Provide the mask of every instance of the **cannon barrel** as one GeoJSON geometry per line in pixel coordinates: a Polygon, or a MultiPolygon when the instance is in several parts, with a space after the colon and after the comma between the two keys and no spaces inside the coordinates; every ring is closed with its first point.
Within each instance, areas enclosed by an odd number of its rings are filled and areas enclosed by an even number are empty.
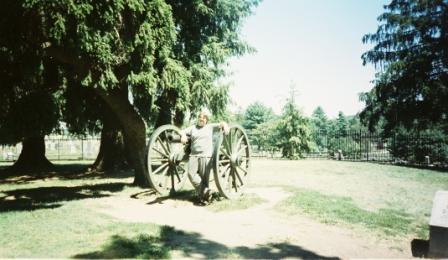
{"type": "Polygon", "coordinates": [[[167,137],[170,142],[179,143],[181,142],[181,135],[180,135],[173,133],[172,134],[168,134],[167,137]]]}
{"type": "MultiPolygon", "coordinates": [[[[170,142],[176,143],[180,143],[181,141],[181,135],[174,133],[169,133],[171,134],[167,134],[167,137],[170,142]]],[[[190,140],[190,135],[187,134],[187,139],[189,143],[190,140]]]]}

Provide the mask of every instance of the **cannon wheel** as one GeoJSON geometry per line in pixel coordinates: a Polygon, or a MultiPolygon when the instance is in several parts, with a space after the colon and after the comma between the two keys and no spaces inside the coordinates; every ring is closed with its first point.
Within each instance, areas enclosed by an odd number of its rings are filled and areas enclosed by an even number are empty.
{"type": "Polygon", "coordinates": [[[180,130],[178,127],[171,125],[165,125],[156,129],[152,135],[148,145],[147,155],[148,179],[152,187],[160,194],[164,196],[177,191],[183,187],[187,176],[187,163],[183,160],[185,146],[180,143],[174,143],[168,140],[169,135],[180,135],[180,130]]]}
{"type": "Polygon", "coordinates": [[[250,166],[251,152],[248,138],[242,127],[234,125],[230,127],[230,131],[227,135],[225,134],[220,137],[215,147],[214,160],[215,160],[214,167],[214,177],[216,185],[221,195],[229,199],[232,199],[240,196],[247,185],[250,171],[250,166]]]}

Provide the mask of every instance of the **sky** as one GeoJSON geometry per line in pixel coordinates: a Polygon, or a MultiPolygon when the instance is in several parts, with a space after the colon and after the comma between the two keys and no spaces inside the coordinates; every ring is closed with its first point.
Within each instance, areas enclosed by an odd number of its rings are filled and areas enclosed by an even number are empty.
{"type": "Polygon", "coordinates": [[[232,101],[231,110],[245,109],[249,104],[258,101],[271,108],[279,115],[293,84],[297,93],[295,97],[298,105],[307,116],[311,115],[316,106],[321,106],[329,118],[335,118],[340,110],[346,115],[353,115],[362,110],[364,104],[359,101],[359,93],[369,91],[373,86],[371,82],[374,78],[375,68],[370,64],[362,66],[361,55],[374,45],[361,43],[363,35],[376,32],[379,24],[376,18],[384,12],[383,6],[389,2],[385,0],[263,0],[255,10],[254,14],[246,19],[241,31],[242,38],[258,51],[253,54],[247,54],[242,57],[230,59],[229,68],[230,95],[232,101]]]}

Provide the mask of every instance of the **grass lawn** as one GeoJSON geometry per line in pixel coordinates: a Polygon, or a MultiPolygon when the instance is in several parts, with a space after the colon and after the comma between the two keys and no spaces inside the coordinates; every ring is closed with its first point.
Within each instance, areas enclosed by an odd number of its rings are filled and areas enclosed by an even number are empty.
{"type": "Polygon", "coordinates": [[[378,231],[380,235],[393,236],[406,236],[426,239],[428,235],[428,226],[432,205],[433,198],[437,190],[448,190],[448,173],[430,170],[425,170],[398,166],[356,162],[345,162],[322,160],[287,161],[279,160],[274,163],[264,160],[260,160],[253,163],[263,171],[255,172],[251,186],[281,186],[292,194],[291,196],[277,205],[276,209],[289,215],[304,214],[328,224],[343,224],[356,228],[366,228],[372,231],[378,231]]]}
{"type": "MultiPolygon", "coordinates": [[[[49,174],[34,178],[30,176],[19,178],[0,178],[0,258],[30,257],[83,258],[169,258],[174,245],[173,238],[180,232],[171,227],[149,223],[127,222],[102,213],[98,210],[96,201],[108,197],[130,198],[148,190],[131,186],[133,179],[128,173],[119,172],[110,176],[78,174],[49,174]]],[[[387,165],[319,160],[290,161],[257,159],[253,161],[250,187],[282,187],[289,195],[272,208],[278,213],[287,217],[300,214],[331,225],[342,225],[355,229],[367,229],[381,237],[404,238],[428,238],[428,222],[431,210],[433,196],[437,190],[448,190],[448,173],[387,165]]],[[[255,196],[249,195],[235,202],[219,201],[206,209],[216,213],[229,210],[244,210],[265,201],[255,196]]],[[[195,193],[190,190],[177,195],[191,197],[195,193]]],[[[239,257],[230,251],[218,257],[239,257]]],[[[84,165],[69,165],[67,169],[76,169],[84,165]]]]}

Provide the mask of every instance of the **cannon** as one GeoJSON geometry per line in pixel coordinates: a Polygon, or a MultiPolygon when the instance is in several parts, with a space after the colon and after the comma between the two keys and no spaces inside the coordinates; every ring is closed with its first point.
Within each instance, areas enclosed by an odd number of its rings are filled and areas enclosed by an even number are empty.
{"type": "MultiPolygon", "coordinates": [[[[160,194],[164,196],[174,193],[182,189],[188,176],[189,143],[183,144],[180,142],[181,130],[177,127],[173,125],[165,125],[156,129],[153,133],[149,141],[147,148],[147,177],[152,187],[160,194]]],[[[209,178],[209,187],[212,187],[213,181],[222,196],[226,198],[231,199],[238,197],[242,194],[249,180],[250,170],[251,151],[247,135],[242,127],[237,125],[230,125],[228,134],[224,134],[222,130],[213,131],[213,154],[212,158],[213,170],[209,178]]]]}

